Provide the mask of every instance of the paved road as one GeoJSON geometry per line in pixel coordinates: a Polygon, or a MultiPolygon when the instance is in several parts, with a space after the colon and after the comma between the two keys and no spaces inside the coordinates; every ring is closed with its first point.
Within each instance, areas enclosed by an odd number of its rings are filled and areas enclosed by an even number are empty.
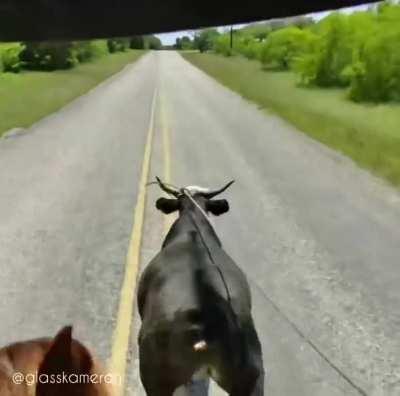
{"type": "MultiPolygon", "coordinates": [[[[153,94],[157,90],[152,159],[150,175],[164,174],[166,145],[163,137],[170,134],[171,178],[177,184],[200,184],[217,186],[231,178],[238,180],[226,196],[231,202],[231,213],[215,220],[216,228],[226,248],[247,273],[252,286],[256,324],[261,336],[267,373],[267,395],[327,396],[348,395],[393,396],[400,394],[400,194],[338,154],[309,139],[278,118],[268,115],[221,86],[172,52],[150,54],[61,111],[34,126],[29,134],[0,141],[0,271],[0,343],[51,333],[66,322],[74,322],[78,336],[96,348],[103,359],[110,356],[112,335],[130,235],[153,94]]],[[[142,254],[143,267],[159,247],[163,230],[163,217],[152,208],[159,191],[149,187],[142,254]]],[[[137,363],[133,330],[129,362],[128,394],[137,394],[137,363]]]]}

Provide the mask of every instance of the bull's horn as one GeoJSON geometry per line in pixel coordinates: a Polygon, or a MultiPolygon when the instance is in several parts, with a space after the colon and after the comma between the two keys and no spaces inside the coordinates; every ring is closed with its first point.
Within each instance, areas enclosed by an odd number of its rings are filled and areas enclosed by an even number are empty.
{"type": "Polygon", "coordinates": [[[161,189],[167,193],[176,197],[177,197],[180,195],[180,191],[174,188],[170,187],[166,184],[162,182],[160,178],[156,176],[156,179],[161,189]]]}
{"type": "Polygon", "coordinates": [[[223,187],[221,189],[213,190],[207,192],[201,194],[206,198],[210,199],[218,195],[223,192],[228,188],[234,183],[234,180],[232,180],[223,187]]]}

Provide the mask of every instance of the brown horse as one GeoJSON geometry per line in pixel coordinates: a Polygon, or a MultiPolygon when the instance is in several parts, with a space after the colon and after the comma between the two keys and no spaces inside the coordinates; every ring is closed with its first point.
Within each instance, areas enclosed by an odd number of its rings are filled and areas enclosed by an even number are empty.
{"type": "Polygon", "coordinates": [[[0,396],[112,396],[111,380],[104,373],[102,366],[92,355],[87,348],[78,341],[72,338],[72,327],[65,327],[52,339],[39,339],[16,343],[0,349],[0,396]]]}

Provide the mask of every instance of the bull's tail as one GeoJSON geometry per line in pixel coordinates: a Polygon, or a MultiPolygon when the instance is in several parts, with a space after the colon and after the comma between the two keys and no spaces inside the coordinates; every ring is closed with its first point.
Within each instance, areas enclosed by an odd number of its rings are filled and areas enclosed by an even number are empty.
{"type": "Polygon", "coordinates": [[[197,287],[197,294],[199,298],[201,315],[201,322],[204,327],[200,337],[193,343],[193,351],[200,353],[211,349],[215,341],[224,343],[227,348],[234,348],[236,343],[239,342],[236,338],[239,332],[239,324],[235,313],[232,308],[231,303],[228,299],[223,297],[206,278],[206,274],[201,270],[197,270],[195,277],[195,283],[197,287]],[[225,335],[229,334],[228,340],[225,335]]]}

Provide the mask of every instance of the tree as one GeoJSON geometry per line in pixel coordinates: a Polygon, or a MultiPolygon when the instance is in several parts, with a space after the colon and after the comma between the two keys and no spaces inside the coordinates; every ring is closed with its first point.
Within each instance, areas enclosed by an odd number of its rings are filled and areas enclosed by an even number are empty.
{"type": "Polygon", "coordinates": [[[145,48],[147,48],[153,50],[159,50],[162,48],[162,44],[160,39],[157,37],[153,35],[148,35],[150,36],[146,36],[145,41],[145,48]]]}
{"type": "Polygon", "coordinates": [[[177,37],[179,38],[176,38],[175,44],[174,47],[176,50],[180,50],[182,49],[182,45],[181,38],[177,37]]]}
{"type": "Polygon", "coordinates": [[[132,49],[144,49],[145,47],[145,42],[144,37],[140,35],[137,35],[130,38],[130,46],[128,46],[132,49]]]}
{"type": "Polygon", "coordinates": [[[308,30],[303,30],[295,26],[291,26],[274,31],[269,34],[267,40],[262,45],[260,56],[262,63],[266,66],[284,70],[289,69],[295,59],[303,53],[307,51],[314,41],[314,34],[308,30]]]}
{"type": "Polygon", "coordinates": [[[184,35],[181,39],[181,49],[184,50],[188,50],[193,49],[193,44],[190,38],[191,37],[185,36],[184,35]]]}
{"type": "Polygon", "coordinates": [[[353,62],[350,71],[351,80],[350,93],[350,98],[356,101],[371,101],[375,102],[396,101],[400,101],[400,52],[398,44],[400,41],[400,7],[396,5],[385,4],[379,8],[377,16],[373,14],[365,15],[363,19],[356,20],[360,26],[358,51],[355,52],[353,62]]]}
{"type": "Polygon", "coordinates": [[[194,47],[200,51],[201,52],[205,52],[210,50],[213,48],[214,42],[219,36],[220,35],[217,29],[211,28],[210,29],[206,29],[201,31],[200,33],[195,35],[194,42],[194,47]]]}
{"type": "Polygon", "coordinates": [[[247,36],[250,36],[261,42],[265,40],[271,32],[272,30],[269,24],[270,23],[256,23],[246,26],[238,31],[247,36]]]}
{"type": "Polygon", "coordinates": [[[263,42],[259,40],[261,32],[257,33],[257,37],[245,34],[237,34],[234,47],[234,51],[244,56],[249,59],[261,59],[261,50],[263,46],[263,42]]]}
{"type": "Polygon", "coordinates": [[[112,38],[107,40],[107,45],[110,53],[121,52],[123,52],[127,50],[130,46],[130,39],[125,37],[120,37],[118,38],[112,38]]]}
{"type": "Polygon", "coordinates": [[[222,34],[217,37],[214,41],[213,47],[216,52],[225,56],[231,56],[232,54],[232,50],[230,46],[230,38],[228,34],[222,34]]]}
{"type": "Polygon", "coordinates": [[[316,34],[315,39],[308,48],[296,61],[295,68],[300,75],[303,83],[327,87],[332,86],[345,86],[349,84],[349,79],[348,70],[352,63],[354,44],[352,38],[354,38],[347,16],[339,13],[333,13],[316,25],[312,31],[316,34]]]}

